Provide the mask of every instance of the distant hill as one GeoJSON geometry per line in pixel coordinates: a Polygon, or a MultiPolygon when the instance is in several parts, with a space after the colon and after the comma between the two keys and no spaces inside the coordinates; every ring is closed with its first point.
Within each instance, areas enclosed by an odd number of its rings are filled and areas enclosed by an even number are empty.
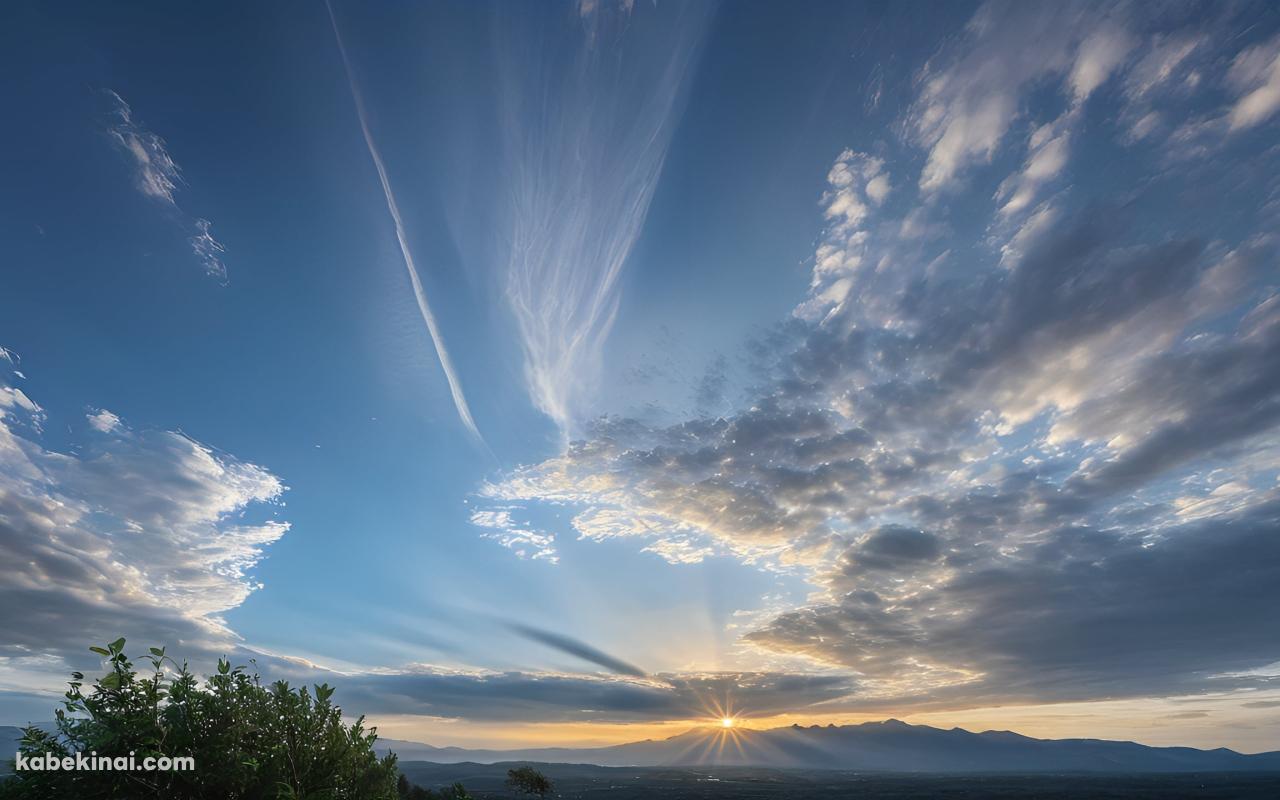
{"type": "Polygon", "coordinates": [[[1060,772],[1160,773],[1238,771],[1280,771],[1280,751],[1247,755],[1223,748],[1208,750],[1180,747],[1152,747],[1131,742],[1085,739],[1041,740],[1005,731],[975,733],[957,728],[947,730],[892,720],[848,726],[795,726],[766,730],[698,728],[664,740],[647,740],[602,748],[541,748],[517,750],[472,750],[379,739],[378,750],[396,752],[402,761],[426,761],[449,764],[525,761],[606,766],[738,766],[787,769],[820,769],[875,772],[969,773],[1060,772]]]}

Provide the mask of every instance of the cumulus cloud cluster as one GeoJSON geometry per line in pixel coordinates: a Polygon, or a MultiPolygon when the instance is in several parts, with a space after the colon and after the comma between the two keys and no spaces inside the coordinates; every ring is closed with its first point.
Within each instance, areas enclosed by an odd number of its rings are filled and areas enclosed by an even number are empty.
{"type": "Polygon", "coordinates": [[[273,503],[285,489],[278,478],[262,468],[220,453],[178,432],[134,430],[109,410],[92,410],[87,416],[87,443],[82,451],[66,453],[48,449],[40,442],[45,413],[23,390],[0,382],[0,607],[0,680],[4,689],[47,688],[47,672],[97,664],[85,647],[106,635],[119,635],[154,643],[169,643],[198,655],[232,647],[237,639],[219,615],[241,604],[257,586],[249,575],[266,547],[286,533],[288,524],[276,520],[250,521],[245,514],[254,505],[273,503]],[[36,666],[41,679],[23,677],[36,666]]]}
{"type": "Polygon", "coordinates": [[[626,538],[678,565],[716,553],[807,576],[817,589],[810,603],[766,620],[742,636],[747,645],[847,670],[858,685],[845,704],[973,704],[1168,694],[1264,684],[1275,679],[1280,643],[1266,633],[1280,582],[1280,435],[1280,297],[1276,297],[1277,241],[1265,228],[1239,229],[1226,240],[1168,226],[1136,194],[1118,202],[1070,185],[1073,151],[1091,134],[1122,148],[1157,131],[1146,115],[1159,113],[1163,153],[1177,151],[1173,98],[1185,99],[1182,117],[1265,122],[1272,44],[1235,44],[1237,55],[1200,30],[1096,6],[989,5],[921,71],[903,145],[919,149],[918,177],[886,157],[849,150],[837,156],[821,203],[828,229],[815,254],[811,290],[792,318],[751,349],[761,377],[752,402],[730,414],[659,425],[623,418],[602,418],[560,455],[515,470],[482,493],[510,513],[547,502],[573,509],[572,527],[583,539],[626,538]],[[990,223],[969,241],[939,238],[946,198],[999,155],[1014,165],[990,200],[990,223]],[[1095,132],[1083,123],[1102,94],[1118,124],[1095,132]],[[913,184],[918,203],[891,202],[913,184]]]}

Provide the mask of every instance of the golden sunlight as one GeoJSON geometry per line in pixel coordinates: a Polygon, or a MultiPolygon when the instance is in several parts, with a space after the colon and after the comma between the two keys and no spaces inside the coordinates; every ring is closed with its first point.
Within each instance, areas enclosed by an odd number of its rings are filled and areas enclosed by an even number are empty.
{"type": "Polygon", "coordinates": [[[731,717],[723,717],[720,721],[721,726],[726,729],[734,727],[736,721],[731,717]]]}

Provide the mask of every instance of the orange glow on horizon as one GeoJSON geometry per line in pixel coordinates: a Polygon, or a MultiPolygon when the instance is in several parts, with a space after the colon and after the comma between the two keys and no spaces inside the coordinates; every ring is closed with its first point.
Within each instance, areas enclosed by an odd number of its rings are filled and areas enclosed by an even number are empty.
{"type": "Polygon", "coordinates": [[[754,715],[736,709],[682,719],[630,722],[472,722],[406,715],[383,715],[370,719],[381,737],[474,748],[515,749],[531,747],[600,747],[649,739],[660,740],[688,733],[691,729],[712,729],[715,746],[734,747],[734,739],[753,736],[753,732],[795,725],[853,725],[896,717],[907,722],[945,728],[958,726],[971,731],[1008,730],[1041,738],[1095,737],[1132,740],[1153,745],[1185,745],[1209,748],[1227,746],[1247,753],[1274,749],[1272,709],[1240,707],[1243,701],[1280,700],[1280,692],[1246,692],[1195,696],[1197,707],[1213,708],[1217,715],[1248,723],[1237,736],[1224,740],[1220,730],[1209,725],[1169,724],[1169,715],[1185,710],[1186,699],[1125,700],[1014,706],[906,713],[881,711],[825,714],[790,713],[754,715]],[[725,718],[733,721],[732,728],[724,725],[725,718]]]}

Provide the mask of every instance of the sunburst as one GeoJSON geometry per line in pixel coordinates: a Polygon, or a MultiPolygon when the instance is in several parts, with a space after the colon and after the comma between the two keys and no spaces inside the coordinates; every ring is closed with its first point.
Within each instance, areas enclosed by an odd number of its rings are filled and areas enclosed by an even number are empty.
{"type": "Polygon", "coordinates": [[[743,725],[747,715],[732,700],[727,692],[722,699],[704,695],[700,697],[706,735],[692,739],[680,757],[695,763],[725,763],[727,755],[730,762],[745,763],[746,755],[743,737],[748,735],[748,729],[743,725]]]}

